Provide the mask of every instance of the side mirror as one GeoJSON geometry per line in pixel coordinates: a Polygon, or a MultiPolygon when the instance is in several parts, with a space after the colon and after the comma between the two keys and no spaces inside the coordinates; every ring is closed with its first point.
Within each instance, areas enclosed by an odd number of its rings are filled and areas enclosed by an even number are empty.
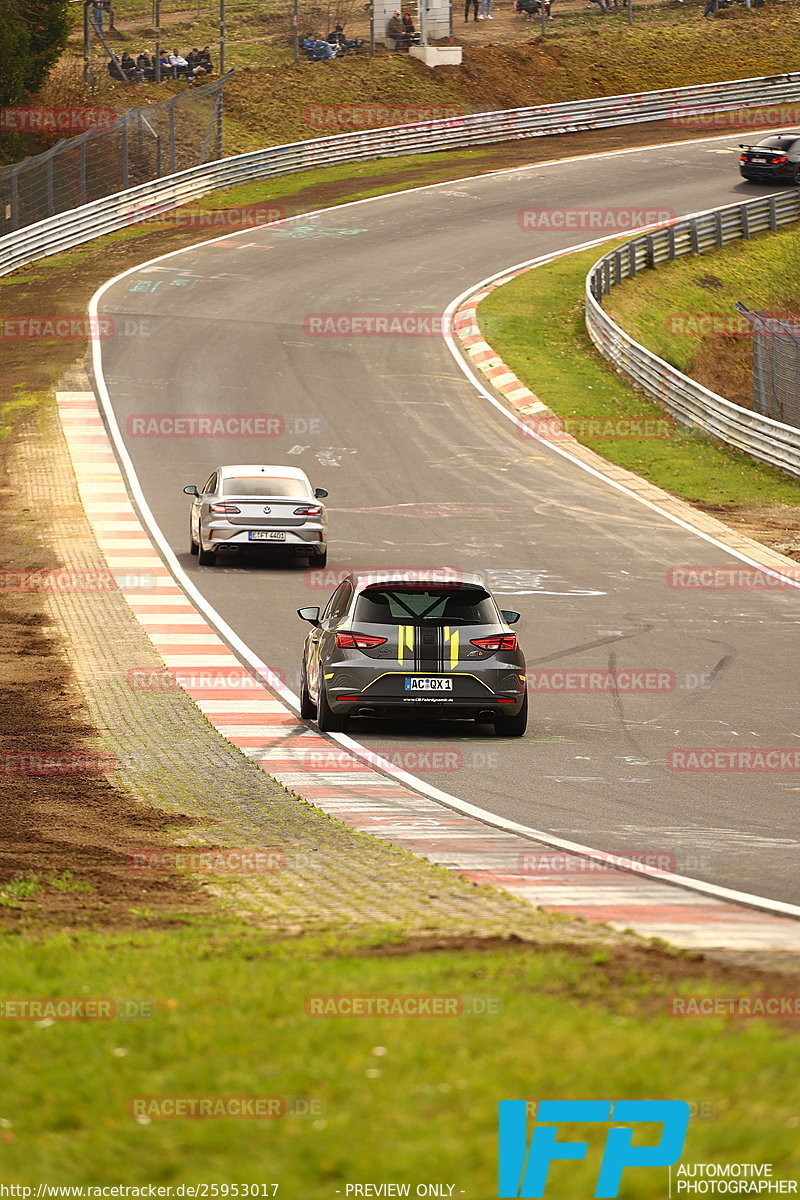
{"type": "Polygon", "coordinates": [[[520,620],[521,614],[518,612],[511,610],[501,610],[501,615],[507,624],[513,624],[520,620]]]}
{"type": "Polygon", "coordinates": [[[327,490],[323,488],[315,488],[314,493],[315,498],[319,498],[320,499],[328,497],[329,494],[327,490]]]}
{"type": "Polygon", "coordinates": [[[200,494],[199,493],[196,485],[192,484],[184,487],[183,492],[188,495],[196,496],[200,494]]]}
{"type": "Polygon", "coordinates": [[[298,609],[297,612],[300,617],[311,624],[315,627],[318,627],[320,623],[319,619],[320,613],[320,607],[305,607],[307,608],[298,609]]]}

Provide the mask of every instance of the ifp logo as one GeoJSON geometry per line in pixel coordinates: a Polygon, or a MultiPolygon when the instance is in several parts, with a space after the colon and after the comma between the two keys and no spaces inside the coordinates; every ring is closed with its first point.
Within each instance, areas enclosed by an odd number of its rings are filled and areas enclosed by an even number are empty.
{"type": "Polygon", "coordinates": [[[627,1123],[623,1126],[607,1130],[594,1198],[617,1198],[625,1167],[667,1167],[677,1162],[682,1153],[690,1115],[690,1104],[677,1100],[539,1101],[530,1145],[527,1136],[528,1101],[523,1100],[499,1102],[499,1197],[503,1200],[512,1200],[544,1197],[551,1162],[585,1159],[589,1142],[556,1140],[561,1123],[627,1123]],[[634,1145],[634,1124],[661,1125],[659,1141],[634,1145]]]}

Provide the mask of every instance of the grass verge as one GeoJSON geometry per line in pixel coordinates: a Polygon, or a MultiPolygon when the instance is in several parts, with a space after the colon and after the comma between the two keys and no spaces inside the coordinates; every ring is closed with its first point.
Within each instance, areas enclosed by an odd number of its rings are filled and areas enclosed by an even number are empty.
{"type": "MultiPolygon", "coordinates": [[[[607,459],[642,476],[678,497],[706,506],[739,506],[800,505],[800,483],[727,447],[702,432],[672,422],[670,437],[580,437],[581,421],[663,421],[665,412],[630,386],[596,352],[585,329],[583,310],[584,279],[601,252],[596,248],[529,271],[493,292],[480,306],[478,320],[488,340],[505,362],[558,416],[569,421],[579,440],[607,459]]],[[[651,308],[654,314],[659,296],[662,302],[661,316],[653,319],[663,321],[664,281],[662,271],[652,272],[651,308]]],[[[705,270],[704,261],[690,260],[695,272],[705,270]]]]}
{"type": "MultiPolygon", "coordinates": [[[[734,971],[647,949],[623,954],[525,946],[461,947],[418,953],[367,952],[365,947],[304,940],[274,944],[240,927],[213,923],[127,939],[90,935],[3,939],[4,997],[100,997],[135,1002],[151,1019],[4,1021],[4,1093],[0,1108],[0,1181],[32,1180],[36,1182],[279,1183],[278,1197],[328,1198],[347,1181],[453,1182],[455,1193],[484,1198],[496,1194],[496,1112],[499,1099],[561,1096],[682,1098],[696,1104],[685,1159],[771,1161],[780,1175],[797,1165],[797,1078],[784,1027],[776,1020],[677,1019],[669,1012],[669,996],[751,992],[734,971]],[[130,1111],[133,1097],[242,1095],[314,1097],[309,1118],[137,1121],[130,1111]],[[433,1018],[307,1016],[309,996],[491,996],[496,1015],[433,1018]]],[[[590,1148],[586,1163],[553,1171],[547,1195],[559,1200],[592,1194],[601,1148],[598,1130],[586,1130],[590,1148]]],[[[666,1195],[666,1171],[632,1171],[623,1194],[645,1200],[666,1195]]]]}
{"type": "Polygon", "coordinates": [[[734,305],[740,300],[750,309],[795,315],[798,310],[798,269],[800,265],[800,232],[795,226],[777,232],[759,235],[748,241],[736,241],[724,248],[695,257],[683,258],[652,271],[647,271],[613,289],[604,306],[608,312],[630,334],[673,365],[734,402],[750,408],[752,397],[752,343],[747,322],[736,313],[734,305]],[[707,332],[713,320],[714,332],[707,332]]]}

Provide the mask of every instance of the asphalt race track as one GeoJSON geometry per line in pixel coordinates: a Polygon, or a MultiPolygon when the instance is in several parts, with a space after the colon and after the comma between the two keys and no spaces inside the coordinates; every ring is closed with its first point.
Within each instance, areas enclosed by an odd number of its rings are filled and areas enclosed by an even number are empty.
{"type": "Polygon", "coordinates": [[[631,208],[686,213],[763,194],[737,177],[736,136],[522,169],[365,202],[188,250],[123,276],[101,298],[100,311],[123,322],[147,317],[147,336],[115,336],[102,344],[103,371],[121,428],[140,414],[276,413],[286,422],[286,435],[262,440],[124,436],[149,505],[187,572],[224,619],[296,692],[304,627],[295,608],[324,602],[342,568],[440,567],[483,571],[503,605],[523,612],[518,628],[530,667],[674,671],[678,686],[666,693],[614,696],[607,693],[534,695],[527,738],[502,741],[487,727],[441,723],[426,728],[354,721],[350,733],[365,746],[401,760],[423,780],[502,816],[611,853],[674,853],[675,871],[777,900],[800,902],[800,772],[677,773],[665,766],[673,748],[798,748],[798,591],[677,590],[666,585],[673,565],[739,565],[738,560],[585,472],[546,447],[522,439],[462,373],[441,337],[311,337],[303,319],[319,313],[441,313],[456,295],[496,271],[598,235],[582,230],[557,234],[520,228],[520,208],[631,208]],[[187,483],[202,484],[217,463],[260,462],[298,465],[330,493],[330,574],[324,578],[286,560],[200,568],[189,553],[187,483]],[[414,768],[414,751],[454,751],[444,761],[451,770],[414,768]]]}

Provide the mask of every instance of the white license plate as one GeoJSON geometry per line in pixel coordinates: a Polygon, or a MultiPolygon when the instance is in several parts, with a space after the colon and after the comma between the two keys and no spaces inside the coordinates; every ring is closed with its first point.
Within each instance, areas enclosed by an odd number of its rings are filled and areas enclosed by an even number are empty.
{"type": "Polygon", "coordinates": [[[260,541],[274,541],[281,542],[285,541],[286,535],[283,531],[249,531],[249,540],[260,541]]]}
{"type": "Polygon", "coordinates": [[[428,692],[435,691],[451,691],[453,686],[453,682],[451,678],[431,677],[406,677],[405,682],[405,691],[424,691],[428,692]]]}

